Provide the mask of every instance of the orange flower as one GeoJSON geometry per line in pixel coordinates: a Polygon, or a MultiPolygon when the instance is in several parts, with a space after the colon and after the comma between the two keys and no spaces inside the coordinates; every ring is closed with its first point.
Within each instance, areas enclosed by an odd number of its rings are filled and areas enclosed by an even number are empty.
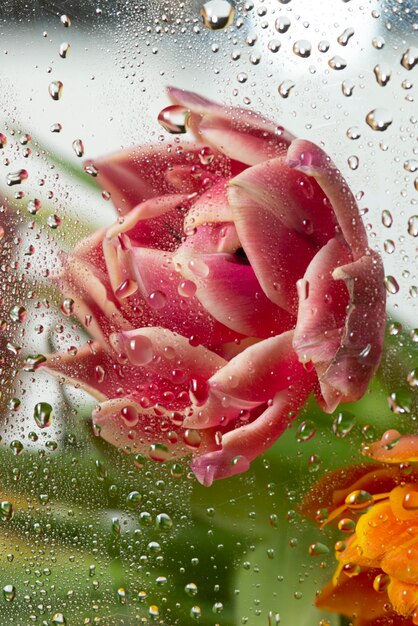
{"type": "Polygon", "coordinates": [[[381,440],[365,447],[363,453],[381,463],[377,464],[366,463],[331,473],[316,485],[304,503],[304,511],[313,516],[324,525],[338,520],[338,527],[346,535],[334,545],[338,566],[332,580],[322,591],[317,600],[318,607],[345,615],[352,619],[353,626],[418,626],[418,469],[410,464],[418,461],[418,435],[401,436],[397,431],[391,430],[385,433],[381,440]]]}

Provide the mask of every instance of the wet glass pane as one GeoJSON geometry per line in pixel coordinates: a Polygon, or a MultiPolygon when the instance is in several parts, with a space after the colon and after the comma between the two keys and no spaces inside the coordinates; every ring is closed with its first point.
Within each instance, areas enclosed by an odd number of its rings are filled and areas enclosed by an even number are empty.
{"type": "Polygon", "coordinates": [[[108,626],[144,624],[222,626],[411,626],[418,623],[418,441],[416,431],[418,373],[417,262],[418,212],[417,104],[418,18],[415,0],[325,0],[320,4],[304,0],[193,0],[164,2],[7,0],[0,7],[0,328],[1,362],[0,523],[0,625],[102,624],[108,626]]]}

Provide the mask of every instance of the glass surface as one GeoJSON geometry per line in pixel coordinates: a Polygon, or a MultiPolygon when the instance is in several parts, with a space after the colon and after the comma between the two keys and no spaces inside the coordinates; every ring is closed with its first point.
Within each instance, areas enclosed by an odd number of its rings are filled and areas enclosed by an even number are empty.
{"type": "MultiPolygon", "coordinates": [[[[418,346],[417,311],[418,162],[417,129],[418,15],[415,1],[282,0],[129,2],[119,0],[55,2],[7,0],[0,6],[0,115],[1,377],[0,512],[1,524],[0,624],[100,624],[107,625],[165,624],[297,626],[356,624],[357,602],[345,601],[345,617],[315,606],[315,600],[336,569],[334,546],[343,536],[334,523],[321,527],[321,509],[332,505],[315,485],[333,470],[366,462],[362,449],[391,429],[410,435],[416,432],[418,346]],[[176,289],[178,267],[165,257],[149,265],[146,253],[137,258],[139,275],[107,274],[101,254],[89,257],[92,271],[78,270],[71,260],[80,254],[80,241],[116,223],[119,256],[105,267],[125,268],[123,226],[136,178],[152,186],[169,162],[143,162],[130,180],[126,163],[120,164],[120,189],[107,179],[107,157],[122,150],[153,144],[185,168],[185,182],[177,185],[183,217],[218,176],[228,181],[244,169],[239,161],[255,167],[280,154],[284,129],[321,147],[339,169],[356,200],[371,250],[383,258],[387,303],[387,326],[380,366],[357,399],[335,404],[330,414],[318,405],[318,382],[307,400],[288,406],[281,437],[265,435],[247,470],[203,486],[192,460],[201,458],[207,430],[194,426],[186,436],[177,434],[189,406],[208,400],[207,379],[220,367],[217,363],[278,332],[263,329],[263,289],[248,301],[245,289],[254,258],[285,254],[287,268],[297,267],[312,235],[306,222],[306,245],[288,245],[284,237],[273,246],[269,217],[278,208],[275,199],[264,221],[251,223],[248,244],[236,243],[233,262],[244,272],[235,289],[232,274],[222,274],[211,293],[211,312],[222,302],[229,345],[203,356],[198,369],[188,372],[166,363],[179,357],[167,338],[159,354],[148,343],[116,345],[116,355],[131,350],[133,361],[88,353],[104,317],[110,318],[105,335],[140,328],[142,324],[124,326],[115,311],[106,309],[108,300],[142,320],[145,307],[153,311],[143,326],[178,329],[190,323],[189,300],[197,295],[205,311],[206,262],[191,259],[176,289]],[[226,106],[223,114],[246,136],[228,161],[233,140],[228,123],[214,144],[201,143],[194,171],[187,160],[198,115],[192,105],[160,115],[171,104],[166,87],[189,90],[226,106]],[[259,144],[247,144],[246,125],[260,119],[253,111],[274,122],[264,159],[253,161],[259,144]],[[114,378],[111,397],[83,390],[77,376],[96,388],[114,378]],[[108,429],[116,413],[96,410],[107,397],[117,401],[118,427],[108,429]],[[258,335],[233,325],[248,308],[258,335]],[[146,381],[135,382],[133,367],[143,371],[152,360],[154,369],[146,381]],[[46,358],[63,355],[56,376],[45,369],[46,358]],[[169,382],[165,396],[152,377],[165,374],[169,382]],[[116,294],[108,298],[98,287],[97,275],[116,294]],[[259,231],[270,243],[249,249],[259,231]],[[136,383],[135,404],[121,405],[136,383]],[[92,358],[94,365],[78,364],[82,354],[92,358]],[[175,449],[174,457],[164,446],[169,438],[175,449]],[[81,300],[96,303],[80,310],[81,300]],[[145,412],[138,424],[137,405],[145,412]],[[162,441],[153,433],[157,421],[162,441]],[[134,300],[143,288],[148,296],[134,300]]],[[[382,312],[368,301],[381,284],[372,270],[369,281],[357,273],[351,288],[361,285],[356,304],[366,301],[365,313],[355,332],[365,328],[365,359],[384,321],[382,312]]],[[[250,200],[243,219],[278,191],[288,223],[293,225],[295,188],[270,177],[250,200]]],[[[267,361],[261,359],[248,377],[248,397],[239,406],[236,430],[253,423],[262,412],[254,382],[267,361]]],[[[150,234],[150,249],[178,250],[179,243],[196,234],[178,221],[150,234]]],[[[417,606],[393,613],[389,600],[379,621],[365,620],[364,625],[415,624],[417,606]]],[[[280,346],[271,366],[278,380],[290,350],[280,346]]],[[[414,453],[401,460],[405,480],[414,482],[414,453]]],[[[232,453],[227,473],[246,468],[245,454],[232,453]]],[[[343,293],[340,316],[354,303],[348,288],[343,293]]],[[[186,348],[217,343],[194,338],[188,331],[186,348]]],[[[236,405],[233,391],[221,403],[216,412],[236,405]]],[[[279,390],[273,384],[274,393],[263,397],[263,412],[279,390]]],[[[308,358],[302,377],[316,376],[308,358]]],[[[210,436],[219,449],[223,440],[215,428],[210,436]]],[[[249,372],[245,358],[234,376],[249,372]]],[[[199,327],[205,337],[213,317],[199,327]]],[[[257,440],[252,434],[247,449],[256,450],[257,440]]],[[[354,228],[351,248],[361,244],[354,228]]],[[[290,323],[284,330],[294,329],[297,304],[290,323]]],[[[410,581],[418,591],[418,574],[410,581]]],[[[230,217],[213,220],[230,224],[230,217]]]]}

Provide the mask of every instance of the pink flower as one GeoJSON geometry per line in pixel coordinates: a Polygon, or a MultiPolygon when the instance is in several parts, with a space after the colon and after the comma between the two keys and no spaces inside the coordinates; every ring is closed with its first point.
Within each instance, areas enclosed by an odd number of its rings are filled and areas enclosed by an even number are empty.
{"type": "Polygon", "coordinates": [[[292,421],[312,390],[323,409],[332,413],[339,403],[360,399],[377,368],[382,350],[385,316],[385,293],[380,255],[370,249],[354,197],[343,178],[327,155],[311,142],[294,138],[289,132],[253,112],[223,107],[193,93],[170,88],[168,93],[175,104],[188,110],[196,142],[135,148],[96,160],[100,184],[110,193],[120,215],[116,223],[85,240],[64,261],[59,283],[65,296],[74,299],[75,312],[94,340],[74,357],[56,355],[49,358],[48,367],[69,382],[80,384],[101,402],[93,413],[93,422],[103,438],[129,452],[146,452],[158,460],[183,456],[187,450],[195,451],[191,469],[203,484],[247,470],[251,461],[272,445],[292,421]]]}

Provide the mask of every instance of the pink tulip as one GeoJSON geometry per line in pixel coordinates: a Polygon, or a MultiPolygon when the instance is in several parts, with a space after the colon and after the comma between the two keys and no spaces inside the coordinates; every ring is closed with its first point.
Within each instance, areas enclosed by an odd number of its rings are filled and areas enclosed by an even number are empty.
{"type": "Polygon", "coordinates": [[[130,149],[96,160],[101,186],[111,194],[120,216],[116,224],[89,237],[64,259],[59,283],[64,295],[75,300],[75,312],[94,340],[74,357],[53,355],[47,365],[64,381],[80,385],[100,401],[92,420],[103,438],[128,452],[145,452],[158,461],[182,456],[193,450],[192,470],[203,485],[247,470],[251,461],[272,445],[294,419],[312,391],[323,410],[333,412],[340,402],[357,401],[365,392],[381,357],[385,322],[385,295],[381,257],[370,249],[356,202],[342,175],[322,149],[308,141],[294,138],[289,132],[253,112],[223,107],[195,94],[170,87],[169,94],[175,104],[190,111],[190,124],[196,143],[163,144],[130,149]]]}

